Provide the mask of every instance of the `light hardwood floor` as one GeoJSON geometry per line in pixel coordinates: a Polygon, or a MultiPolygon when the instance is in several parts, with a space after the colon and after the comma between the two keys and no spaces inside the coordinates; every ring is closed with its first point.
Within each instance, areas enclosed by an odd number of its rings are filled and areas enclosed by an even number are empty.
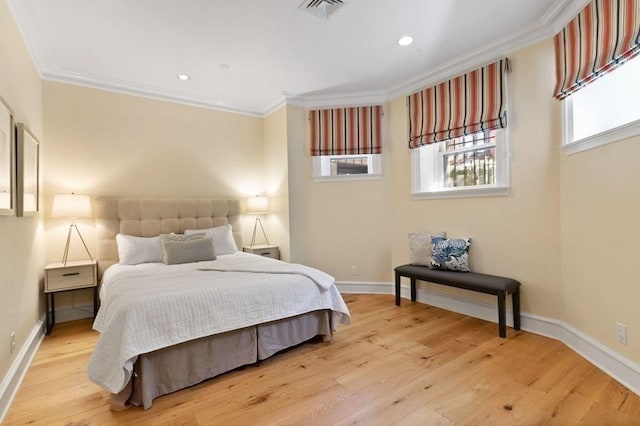
{"type": "Polygon", "coordinates": [[[339,327],[332,343],[312,342],[279,354],[261,363],[228,373],[190,388],[156,399],[149,411],[134,407],[122,412],[109,412],[109,394],[87,379],[86,366],[98,336],[92,331],[88,320],[56,325],[52,334],[44,339],[6,418],[6,425],[26,424],[67,425],[132,424],[173,425],[218,425],[306,424],[423,425],[456,424],[527,425],[531,424],[640,425],[640,398],[559,342],[529,333],[508,329],[508,339],[497,338],[497,325],[404,299],[401,307],[395,307],[392,295],[344,295],[352,314],[352,325],[339,327]]]}

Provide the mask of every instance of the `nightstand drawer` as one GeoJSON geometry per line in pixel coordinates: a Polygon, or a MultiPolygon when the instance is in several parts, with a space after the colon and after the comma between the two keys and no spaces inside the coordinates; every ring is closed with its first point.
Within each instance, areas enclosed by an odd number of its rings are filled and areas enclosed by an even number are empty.
{"type": "Polygon", "coordinates": [[[279,258],[279,250],[276,248],[270,248],[268,249],[264,249],[254,250],[253,253],[259,255],[276,259],[279,258]]]}
{"type": "Polygon", "coordinates": [[[46,271],[45,286],[45,292],[64,290],[78,288],[84,288],[97,285],[94,273],[95,269],[94,265],[84,265],[82,266],[69,266],[57,269],[50,269],[46,271]]]}
{"type": "Polygon", "coordinates": [[[242,251],[258,255],[275,259],[280,259],[279,248],[276,246],[244,246],[242,251]]]}

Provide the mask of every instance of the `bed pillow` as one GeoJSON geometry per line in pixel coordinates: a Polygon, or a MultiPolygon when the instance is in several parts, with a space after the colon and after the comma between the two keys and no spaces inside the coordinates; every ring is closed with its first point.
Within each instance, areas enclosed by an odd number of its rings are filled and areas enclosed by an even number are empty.
{"type": "Polygon", "coordinates": [[[143,263],[162,262],[163,255],[162,248],[159,236],[153,237],[140,237],[123,234],[117,234],[116,239],[119,261],[120,264],[134,265],[143,263]]]}
{"type": "Polygon", "coordinates": [[[410,263],[415,265],[419,265],[431,267],[432,243],[431,238],[435,236],[440,237],[445,237],[447,233],[443,232],[430,233],[428,232],[411,232],[408,234],[409,240],[409,247],[410,251],[409,255],[410,263]]]}
{"type": "Polygon", "coordinates": [[[167,238],[161,240],[162,244],[162,249],[163,255],[162,262],[168,265],[214,260],[217,258],[214,250],[212,238],[206,237],[200,237],[189,240],[178,240],[167,238]]]}
{"type": "Polygon", "coordinates": [[[432,237],[432,248],[431,265],[433,269],[447,270],[463,272],[470,272],[468,258],[468,254],[470,246],[470,238],[454,239],[449,239],[441,237],[432,237]]]}
{"type": "Polygon", "coordinates": [[[232,254],[238,251],[232,231],[232,226],[228,224],[220,226],[206,229],[192,230],[185,230],[185,235],[191,235],[199,233],[205,233],[207,237],[211,237],[213,240],[213,244],[216,255],[232,254]]]}
{"type": "Polygon", "coordinates": [[[200,231],[196,233],[186,234],[177,234],[173,233],[167,234],[161,234],[160,237],[161,241],[174,241],[179,242],[190,241],[207,237],[206,233],[200,231]]]}

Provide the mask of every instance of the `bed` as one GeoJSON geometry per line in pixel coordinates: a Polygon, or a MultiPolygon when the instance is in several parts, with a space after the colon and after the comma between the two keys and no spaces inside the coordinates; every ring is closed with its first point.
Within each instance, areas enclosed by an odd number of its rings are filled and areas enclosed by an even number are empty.
{"type": "Polygon", "coordinates": [[[349,312],[331,276],[313,268],[241,252],[240,205],[238,200],[195,200],[107,199],[95,199],[98,269],[101,280],[100,297],[101,305],[93,325],[100,335],[88,367],[89,379],[111,392],[111,409],[120,410],[132,405],[151,407],[154,398],[188,387],[241,366],[264,360],[280,351],[319,336],[330,342],[338,324],[349,324],[349,312]]]}

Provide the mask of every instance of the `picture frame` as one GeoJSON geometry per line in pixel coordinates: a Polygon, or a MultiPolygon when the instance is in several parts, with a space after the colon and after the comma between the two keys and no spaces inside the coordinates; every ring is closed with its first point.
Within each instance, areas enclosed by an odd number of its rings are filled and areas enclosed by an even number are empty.
{"type": "Polygon", "coordinates": [[[0,216],[7,216],[15,214],[16,189],[15,174],[16,161],[14,128],[13,117],[13,112],[4,99],[0,95],[0,216]]]}
{"type": "Polygon", "coordinates": [[[34,216],[38,214],[39,210],[39,147],[40,143],[33,133],[22,123],[16,123],[16,177],[16,214],[20,217],[34,216]]]}

